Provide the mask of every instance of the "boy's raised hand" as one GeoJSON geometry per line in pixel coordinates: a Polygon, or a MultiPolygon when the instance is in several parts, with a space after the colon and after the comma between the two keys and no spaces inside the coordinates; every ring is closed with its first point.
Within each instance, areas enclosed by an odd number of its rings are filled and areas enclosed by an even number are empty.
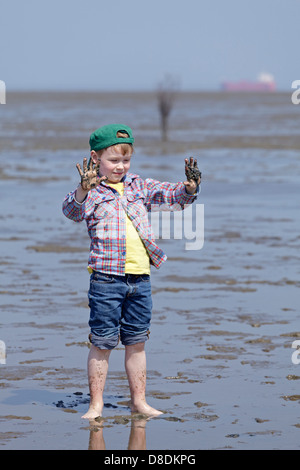
{"type": "Polygon", "coordinates": [[[83,190],[88,191],[96,187],[103,181],[108,178],[105,176],[100,177],[98,173],[99,169],[100,162],[98,161],[94,167],[91,157],[88,164],[87,162],[87,158],[83,158],[83,170],[78,162],[76,166],[78,171],[81,178],[81,186],[83,190]]]}
{"type": "Polygon", "coordinates": [[[198,168],[197,161],[197,160],[192,157],[190,157],[190,159],[185,158],[185,172],[187,180],[184,183],[186,190],[189,194],[194,194],[197,188],[201,181],[201,173],[198,168]]]}

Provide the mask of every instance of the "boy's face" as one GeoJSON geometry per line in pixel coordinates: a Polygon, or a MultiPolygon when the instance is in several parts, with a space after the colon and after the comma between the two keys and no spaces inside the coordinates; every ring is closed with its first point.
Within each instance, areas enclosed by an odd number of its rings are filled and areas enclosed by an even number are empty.
{"type": "Polygon", "coordinates": [[[118,144],[105,149],[100,158],[96,151],[91,151],[91,157],[94,163],[100,162],[99,172],[101,176],[107,176],[108,179],[107,182],[112,183],[117,183],[121,181],[121,180],[128,171],[130,167],[131,153],[125,154],[124,156],[118,144]]]}

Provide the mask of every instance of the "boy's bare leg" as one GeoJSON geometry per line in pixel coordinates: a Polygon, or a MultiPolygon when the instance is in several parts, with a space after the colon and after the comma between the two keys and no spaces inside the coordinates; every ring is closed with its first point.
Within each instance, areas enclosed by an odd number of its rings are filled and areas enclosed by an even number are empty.
{"type": "Polygon", "coordinates": [[[145,343],[137,343],[137,344],[125,346],[125,367],[129,384],[131,396],[131,411],[141,413],[150,416],[157,416],[163,413],[153,408],[146,403],[145,392],[146,394],[146,364],[145,343]]]}
{"type": "Polygon", "coordinates": [[[103,403],[103,394],[108,368],[108,363],[111,350],[104,349],[102,350],[96,347],[92,343],[90,350],[88,358],[88,376],[90,395],[90,404],[89,409],[86,414],[85,413],[81,418],[92,419],[102,415],[103,403]]]}

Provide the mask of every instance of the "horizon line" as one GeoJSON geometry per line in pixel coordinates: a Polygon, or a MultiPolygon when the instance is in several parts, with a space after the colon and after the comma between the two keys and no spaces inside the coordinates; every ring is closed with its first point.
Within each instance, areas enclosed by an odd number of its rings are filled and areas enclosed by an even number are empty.
{"type": "MultiPolygon", "coordinates": [[[[92,88],[67,88],[63,87],[59,88],[44,87],[38,88],[27,88],[16,87],[8,89],[6,85],[6,93],[8,94],[12,92],[56,92],[60,93],[63,92],[76,93],[80,92],[85,93],[155,93],[158,91],[156,88],[134,89],[128,89],[92,88]]],[[[254,93],[264,93],[271,94],[283,92],[289,92],[292,90],[289,88],[277,88],[273,91],[227,91],[220,88],[209,88],[204,87],[202,88],[188,88],[180,89],[176,90],[176,93],[198,93],[205,92],[209,93],[216,92],[226,94],[232,94],[245,93],[249,94],[254,93]]]]}

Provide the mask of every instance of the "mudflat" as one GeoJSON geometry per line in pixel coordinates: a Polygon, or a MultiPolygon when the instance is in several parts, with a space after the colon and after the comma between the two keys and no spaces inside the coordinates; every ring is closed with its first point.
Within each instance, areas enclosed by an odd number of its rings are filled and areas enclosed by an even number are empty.
{"type": "Polygon", "coordinates": [[[0,339],[6,358],[0,362],[0,449],[134,449],[299,449],[299,391],[300,369],[297,350],[300,334],[298,318],[299,302],[299,185],[300,169],[299,150],[300,140],[296,116],[298,109],[291,104],[289,94],[231,95],[219,93],[183,93],[178,97],[170,123],[169,142],[161,142],[155,98],[151,93],[8,93],[6,106],[1,107],[0,182],[1,227],[0,244],[0,339]],[[178,237],[170,237],[157,240],[169,259],[159,271],[152,269],[153,317],[150,338],[147,344],[148,372],[147,398],[150,405],[163,411],[163,415],[152,419],[130,414],[128,385],[124,367],[124,351],[121,345],[111,354],[103,417],[90,424],[80,418],[89,405],[86,365],[89,343],[87,292],[89,283],[87,267],[89,240],[84,223],[76,224],[65,218],[61,210],[62,199],[79,183],[75,164],[88,154],[88,138],[92,130],[108,122],[125,122],[132,127],[137,138],[131,169],[142,177],[174,182],[184,179],[184,157],[195,156],[202,175],[202,190],[196,204],[204,204],[204,243],[201,249],[186,249],[194,240],[178,237]]]}

